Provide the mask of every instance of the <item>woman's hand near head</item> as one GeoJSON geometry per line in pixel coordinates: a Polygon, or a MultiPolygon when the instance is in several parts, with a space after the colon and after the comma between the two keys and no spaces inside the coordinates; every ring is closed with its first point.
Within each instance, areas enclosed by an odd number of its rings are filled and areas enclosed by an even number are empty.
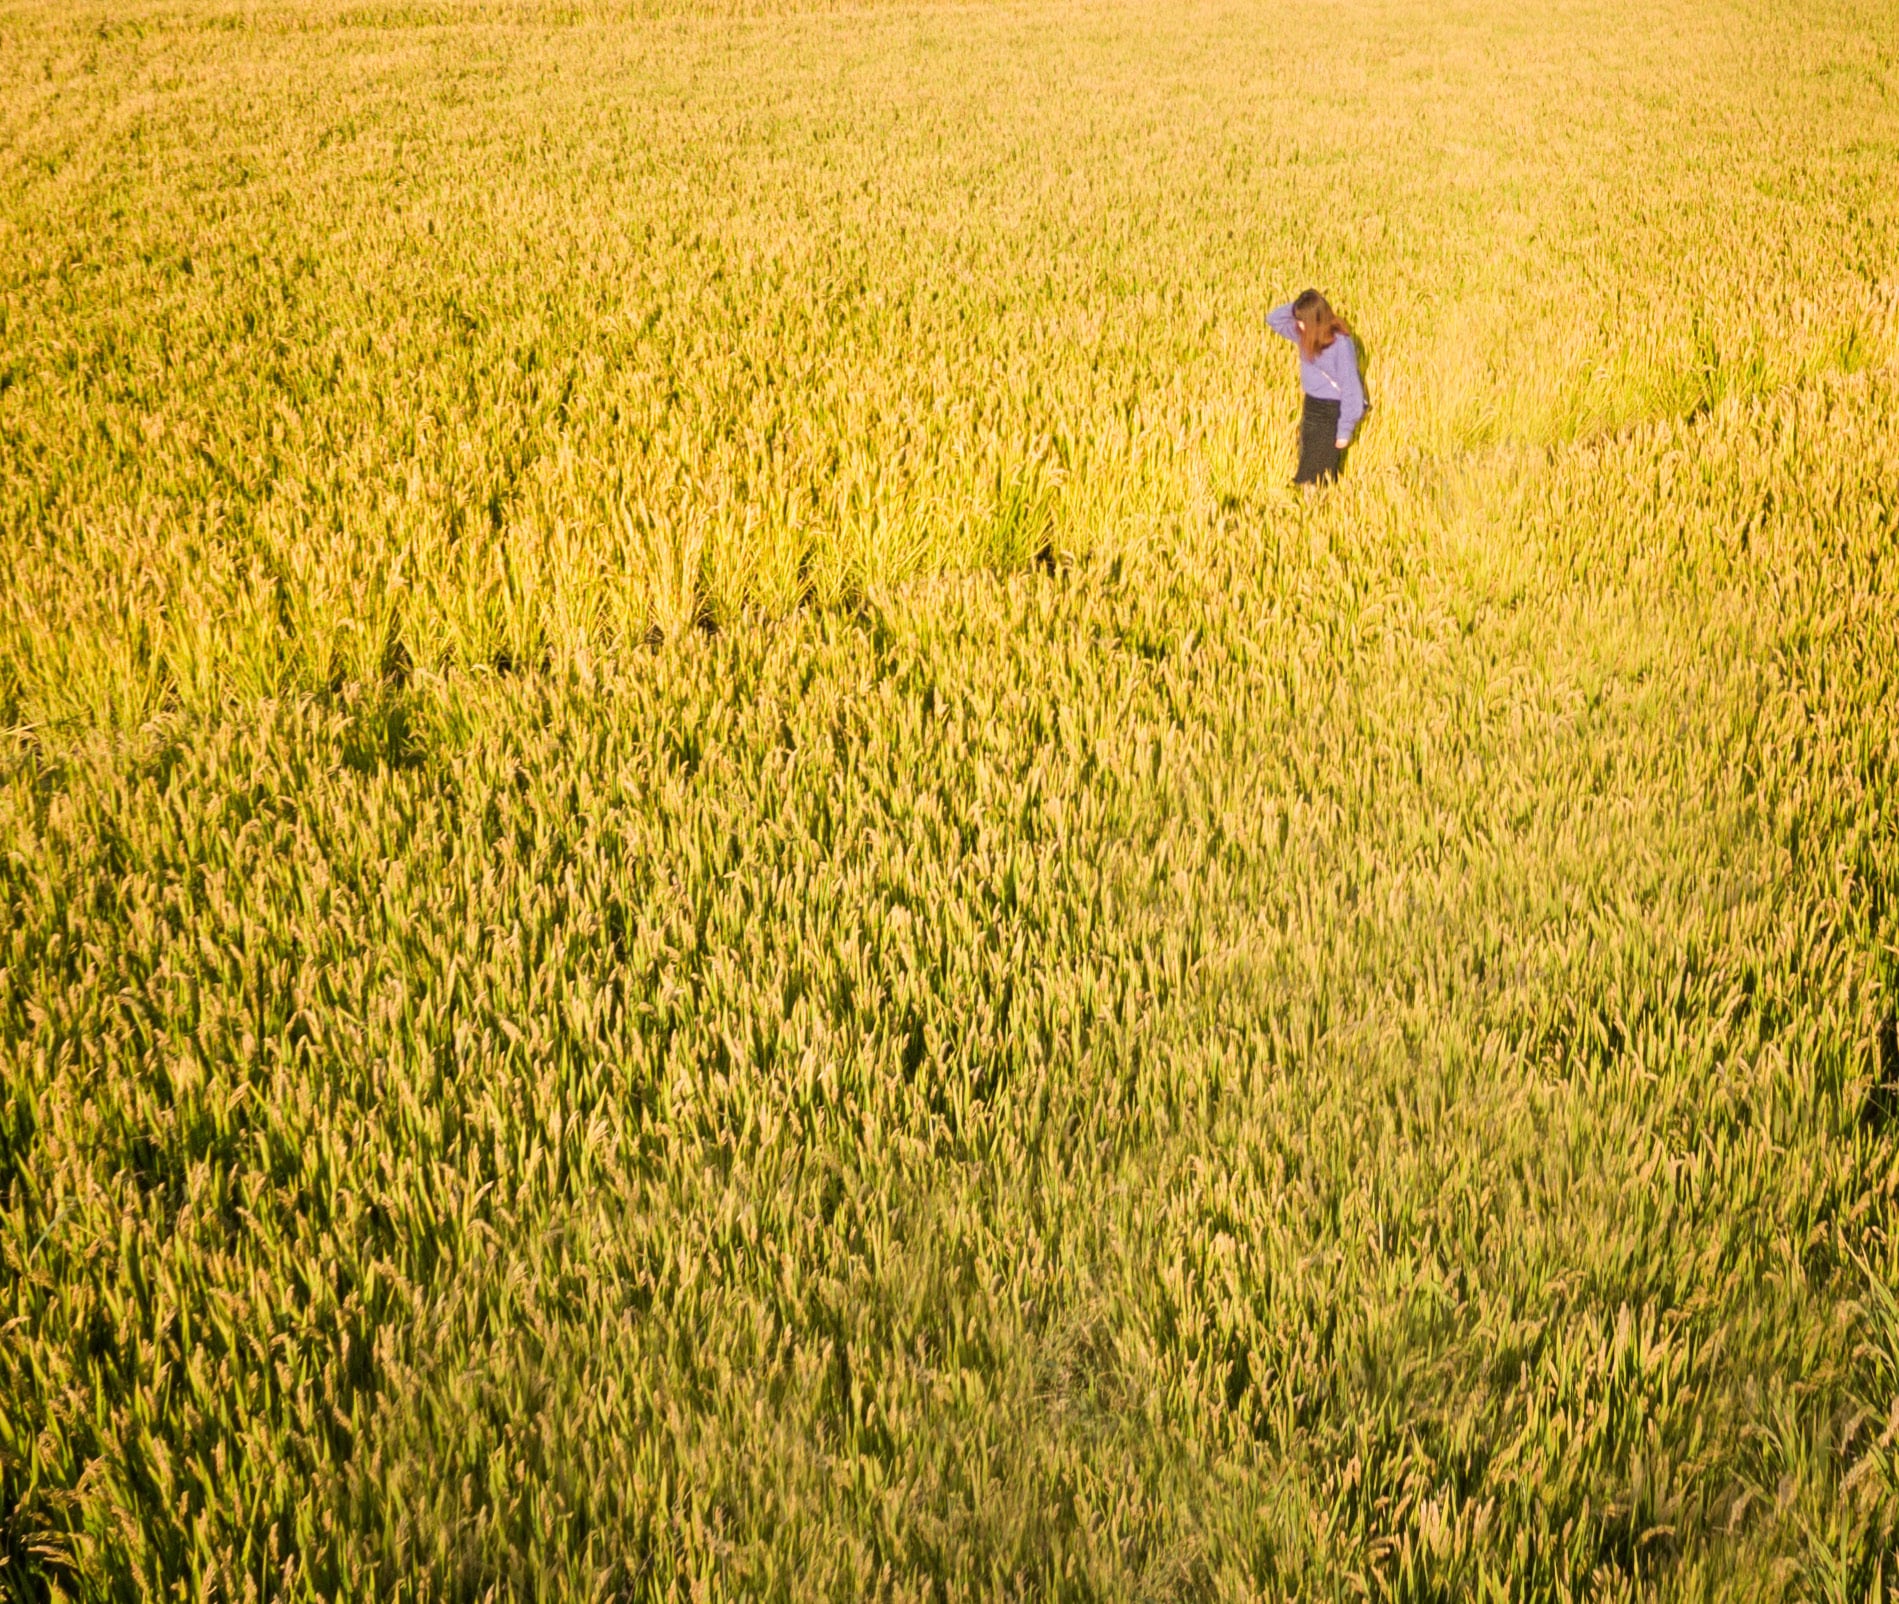
{"type": "Polygon", "coordinates": [[[1266,319],[1268,327],[1274,332],[1282,337],[1296,342],[1299,338],[1298,326],[1293,314],[1291,301],[1270,309],[1266,319]]]}

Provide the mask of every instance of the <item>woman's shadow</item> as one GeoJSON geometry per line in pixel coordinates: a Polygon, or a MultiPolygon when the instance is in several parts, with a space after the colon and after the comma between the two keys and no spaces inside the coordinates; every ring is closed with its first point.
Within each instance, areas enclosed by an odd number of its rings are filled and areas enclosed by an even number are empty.
{"type": "Polygon", "coordinates": [[[1363,336],[1354,325],[1351,332],[1352,343],[1360,386],[1365,400],[1365,409],[1358,426],[1354,431],[1352,443],[1339,453],[1339,473],[1342,477],[1358,441],[1362,436],[1364,425],[1375,410],[1370,376],[1374,363],[1363,336]]]}

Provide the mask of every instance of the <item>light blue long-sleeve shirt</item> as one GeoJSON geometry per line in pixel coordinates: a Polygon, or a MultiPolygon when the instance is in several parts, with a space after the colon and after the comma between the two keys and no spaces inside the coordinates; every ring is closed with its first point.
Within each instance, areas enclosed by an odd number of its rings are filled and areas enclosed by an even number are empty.
{"type": "MultiPolygon", "coordinates": [[[[1352,337],[1341,332],[1316,359],[1306,360],[1301,349],[1300,374],[1305,395],[1341,403],[1336,439],[1340,445],[1349,443],[1366,409],[1366,398],[1358,368],[1357,351],[1352,337]]],[[[1291,302],[1272,309],[1267,315],[1267,323],[1274,332],[1297,343],[1298,330],[1291,302]]]]}

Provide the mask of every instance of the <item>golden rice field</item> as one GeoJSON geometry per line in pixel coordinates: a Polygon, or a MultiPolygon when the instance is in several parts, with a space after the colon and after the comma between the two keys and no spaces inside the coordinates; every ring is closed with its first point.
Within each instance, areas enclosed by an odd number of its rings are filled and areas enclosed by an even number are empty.
{"type": "Polygon", "coordinates": [[[0,1597],[34,1599],[1889,1600],[1899,1585],[1899,15],[1888,0],[1332,0],[974,0],[792,6],[575,0],[0,0],[0,1597]],[[1292,493],[1297,377],[1263,313],[1316,283],[1359,329],[1374,408],[1338,487],[1292,493]]]}

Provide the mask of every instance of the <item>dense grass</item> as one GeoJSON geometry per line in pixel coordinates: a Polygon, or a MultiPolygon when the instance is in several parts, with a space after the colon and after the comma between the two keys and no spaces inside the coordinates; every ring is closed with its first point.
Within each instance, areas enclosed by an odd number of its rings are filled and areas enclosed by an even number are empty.
{"type": "Polygon", "coordinates": [[[1559,0],[1530,7],[1414,0],[1328,5],[1318,50],[1290,5],[926,8],[641,20],[624,8],[147,0],[43,7],[9,0],[0,34],[7,195],[0,207],[1,560],[0,721],[40,726],[319,689],[404,666],[543,665],[584,672],[648,634],[844,599],[912,575],[1152,544],[1205,498],[1249,498],[1287,478],[1294,386],[1264,310],[1308,281],[1325,284],[1364,333],[1376,410],[1353,468],[1405,505],[1399,470],[1497,443],[1538,448],[1893,359],[1895,21],[1886,3],[1767,6],[1700,0],[1666,16],[1559,0]]]}
{"type": "Polygon", "coordinates": [[[179,4],[0,12],[8,186],[0,193],[0,663],[12,726],[0,799],[0,1587],[28,1596],[1883,1598],[1899,1573],[1899,914],[1899,390],[1892,263],[1899,23],[1883,8],[1340,6],[1321,67],[1274,9],[982,7],[711,17],[599,8],[243,6],[179,4]],[[1289,497],[1291,375],[1257,313],[1312,278],[1366,327],[1378,414],[1339,489],[1289,497]]]}

